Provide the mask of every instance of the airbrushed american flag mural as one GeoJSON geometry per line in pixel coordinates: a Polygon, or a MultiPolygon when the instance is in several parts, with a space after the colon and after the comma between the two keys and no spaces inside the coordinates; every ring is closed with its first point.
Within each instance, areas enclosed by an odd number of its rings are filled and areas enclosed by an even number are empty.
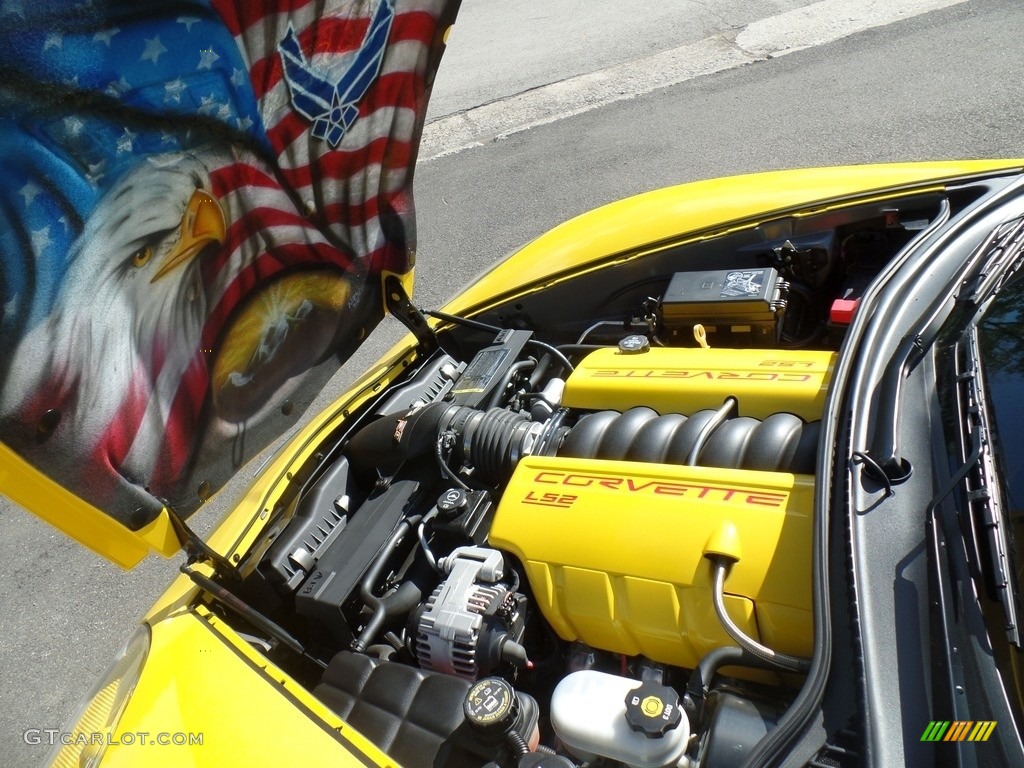
{"type": "Polygon", "coordinates": [[[166,503],[187,514],[249,458],[294,422],[322,385],[383,315],[381,276],[410,273],[416,251],[411,180],[429,87],[457,0],[223,0],[180,2],[6,0],[0,9],[0,439],[36,467],[131,528],[143,527],[166,503]]]}

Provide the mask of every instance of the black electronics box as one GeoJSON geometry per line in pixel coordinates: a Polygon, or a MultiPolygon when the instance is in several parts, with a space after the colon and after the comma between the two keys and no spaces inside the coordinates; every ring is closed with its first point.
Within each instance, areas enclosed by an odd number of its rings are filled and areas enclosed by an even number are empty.
{"type": "Polygon", "coordinates": [[[759,268],[680,272],[673,276],[661,301],[661,316],[662,326],[670,344],[690,346],[695,345],[694,326],[698,324],[703,326],[709,338],[721,343],[753,347],[767,347],[777,343],[788,296],[788,284],[772,266],[759,268]]]}

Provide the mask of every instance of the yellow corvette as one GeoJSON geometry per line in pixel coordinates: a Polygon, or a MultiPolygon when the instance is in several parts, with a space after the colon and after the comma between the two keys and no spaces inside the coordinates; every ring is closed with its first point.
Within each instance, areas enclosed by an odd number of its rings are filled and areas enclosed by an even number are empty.
{"type": "Polygon", "coordinates": [[[181,573],[153,607],[72,725],[52,738],[54,766],[302,764],[530,768],[776,765],[1022,764],[1019,605],[1013,503],[1019,497],[1020,279],[1024,225],[1024,160],[945,162],[786,171],[698,182],[644,194],[591,211],[530,242],[437,309],[414,304],[412,176],[427,94],[457,2],[329,2],[277,12],[219,2],[138,17],[127,4],[50,20],[64,41],[18,60],[19,78],[55,84],[72,67],[75,84],[27,93],[0,128],[8,163],[4,217],[0,342],[0,492],[126,569],[152,553],[183,558],[181,573]],[[235,471],[294,424],[319,387],[388,311],[411,332],[329,407],[311,419],[268,459],[244,497],[204,540],[188,520],[235,471]],[[163,43],[196,34],[188,76],[163,43]]]}

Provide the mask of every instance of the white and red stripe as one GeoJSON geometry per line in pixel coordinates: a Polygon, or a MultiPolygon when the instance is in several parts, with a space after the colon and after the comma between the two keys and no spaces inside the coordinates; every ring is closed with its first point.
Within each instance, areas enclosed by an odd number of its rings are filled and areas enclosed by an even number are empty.
{"type": "MultiPolygon", "coordinates": [[[[414,136],[425,111],[426,69],[440,14],[451,0],[395,0],[396,14],[379,76],[359,104],[359,117],[336,148],[311,136],[309,121],[293,110],[277,47],[291,25],[295,30],[307,60],[327,73],[344,66],[346,55],[360,47],[377,2],[326,0],[271,2],[264,0],[213,0],[213,7],[231,31],[247,65],[270,146],[276,155],[276,168],[248,152],[212,172],[212,192],[224,208],[229,224],[227,242],[217,258],[204,266],[204,278],[213,288],[201,340],[204,348],[214,347],[231,315],[248,296],[276,274],[302,266],[328,265],[369,278],[382,270],[407,271],[413,242],[388,242],[379,219],[385,207],[397,213],[409,238],[414,237],[411,181],[415,155],[414,136]]],[[[199,423],[210,385],[205,356],[198,350],[177,386],[160,375],[144,418],[137,398],[128,398],[123,424],[134,436],[129,450],[120,429],[115,453],[107,461],[149,465],[152,489],[173,489],[198,447],[199,423]],[[151,432],[162,423],[162,440],[151,432]]]]}

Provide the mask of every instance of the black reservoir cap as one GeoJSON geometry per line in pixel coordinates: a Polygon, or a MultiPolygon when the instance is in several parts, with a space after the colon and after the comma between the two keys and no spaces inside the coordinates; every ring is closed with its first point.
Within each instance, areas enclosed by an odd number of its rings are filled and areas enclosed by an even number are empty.
{"type": "Polygon", "coordinates": [[[473,730],[484,740],[497,743],[516,725],[519,712],[517,696],[512,686],[500,677],[488,677],[477,682],[469,690],[464,701],[464,711],[466,719],[473,730]]]}
{"type": "Polygon", "coordinates": [[[659,738],[680,725],[682,716],[678,695],[675,690],[667,686],[651,682],[643,682],[639,687],[629,692],[625,698],[627,723],[632,730],[643,733],[649,738],[659,738]]]}
{"type": "Polygon", "coordinates": [[[459,488],[452,488],[441,494],[436,504],[438,511],[445,516],[453,516],[466,507],[468,501],[468,497],[465,491],[459,488]]]}
{"type": "Polygon", "coordinates": [[[627,336],[620,340],[618,344],[618,349],[621,354],[641,354],[650,350],[650,342],[647,337],[639,334],[627,336]]]}

